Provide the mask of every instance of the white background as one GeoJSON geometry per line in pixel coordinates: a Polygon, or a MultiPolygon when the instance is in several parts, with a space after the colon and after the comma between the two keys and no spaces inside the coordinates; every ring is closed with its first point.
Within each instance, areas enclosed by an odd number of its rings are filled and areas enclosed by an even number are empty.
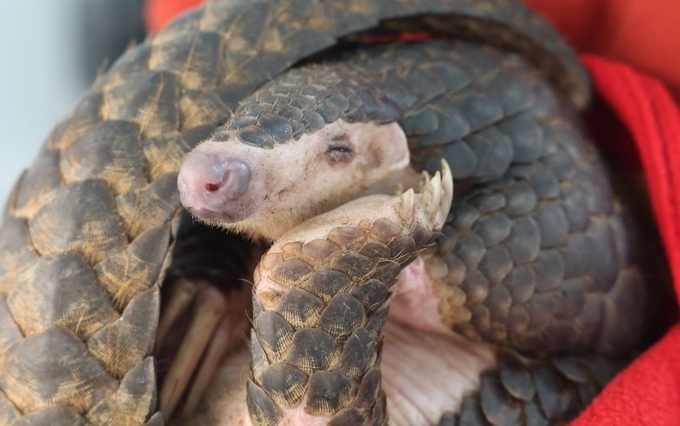
{"type": "Polygon", "coordinates": [[[28,167],[57,121],[66,116],[86,88],[78,52],[79,47],[77,23],[82,9],[81,0],[0,0],[0,209],[4,205],[14,183],[22,170],[28,167]]]}

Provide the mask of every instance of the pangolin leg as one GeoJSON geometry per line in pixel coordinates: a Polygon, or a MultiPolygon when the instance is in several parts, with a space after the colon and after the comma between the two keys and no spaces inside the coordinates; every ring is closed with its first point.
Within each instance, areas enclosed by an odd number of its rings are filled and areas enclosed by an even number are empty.
{"type": "Polygon", "coordinates": [[[174,356],[160,391],[160,408],[166,417],[170,417],[184,397],[182,413],[186,417],[194,411],[211,380],[223,357],[244,341],[250,326],[250,300],[252,293],[250,286],[245,286],[226,295],[213,286],[200,280],[191,280],[182,278],[173,284],[163,316],[160,321],[163,327],[159,329],[158,348],[165,348],[169,344],[163,339],[176,337],[171,334],[180,321],[188,321],[189,325],[183,336],[177,352],[174,356]]]}
{"type": "Polygon", "coordinates": [[[184,416],[188,416],[193,413],[224,356],[240,345],[247,337],[247,333],[250,327],[250,313],[244,308],[249,306],[252,295],[252,289],[248,286],[244,286],[241,290],[228,295],[227,305],[235,308],[227,310],[222,320],[213,334],[195,378],[192,384],[182,411],[184,416]]]}
{"type": "Polygon", "coordinates": [[[262,260],[255,272],[254,326],[251,336],[252,379],[247,382],[247,402],[253,424],[275,424],[320,425],[329,423],[339,425],[362,424],[367,421],[382,425],[387,421],[385,395],[381,389],[379,368],[383,326],[387,318],[389,293],[401,270],[434,240],[448,213],[453,193],[453,183],[448,165],[444,162],[442,177],[438,172],[417,195],[411,190],[398,197],[375,195],[356,200],[326,214],[313,218],[292,230],[276,243],[262,260]]]}
{"type": "Polygon", "coordinates": [[[190,308],[195,296],[197,289],[196,283],[187,279],[180,279],[173,284],[167,303],[160,318],[156,336],[156,347],[161,346],[170,330],[177,322],[190,308]]]}
{"type": "Polygon", "coordinates": [[[198,284],[199,288],[197,292],[194,313],[188,329],[161,388],[159,399],[161,411],[168,417],[172,414],[184,392],[205,350],[209,345],[216,329],[224,316],[228,306],[226,298],[218,290],[211,286],[198,284]]]}

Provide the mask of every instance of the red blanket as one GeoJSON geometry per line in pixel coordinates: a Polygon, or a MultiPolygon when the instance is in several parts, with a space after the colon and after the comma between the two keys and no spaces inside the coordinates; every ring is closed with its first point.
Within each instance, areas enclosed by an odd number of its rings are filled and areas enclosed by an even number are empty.
{"type": "MultiPolygon", "coordinates": [[[[615,63],[595,56],[583,55],[582,58],[591,73],[598,95],[611,107],[633,138],[647,180],[655,217],[661,233],[674,282],[676,294],[680,294],[680,110],[662,83],[655,79],[644,75],[623,64],[615,63]]],[[[675,324],[664,337],[619,375],[573,424],[577,426],[594,425],[680,425],[680,324],[675,324]]]]}
{"type": "MultiPolygon", "coordinates": [[[[619,150],[627,150],[627,167],[632,163],[641,165],[647,180],[654,214],[660,230],[673,278],[676,295],[680,293],[680,110],[666,88],[659,80],[643,74],[624,64],[611,61],[597,56],[583,54],[582,59],[591,73],[597,94],[605,104],[600,108],[610,108],[621,123],[608,123],[610,135],[623,135],[619,150]],[[635,144],[626,144],[631,139],[635,144]]],[[[614,379],[584,413],[571,426],[647,425],[652,426],[680,425],[680,324],[675,324],[661,339],[614,379]]],[[[167,21],[186,8],[199,4],[203,0],[164,0],[148,2],[147,21],[152,30],[160,28],[167,21]]],[[[669,60],[677,62],[680,55],[677,51],[669,60]]],[[[620,140],[607,140],[606,145],[619,144],[620,140]]]]}

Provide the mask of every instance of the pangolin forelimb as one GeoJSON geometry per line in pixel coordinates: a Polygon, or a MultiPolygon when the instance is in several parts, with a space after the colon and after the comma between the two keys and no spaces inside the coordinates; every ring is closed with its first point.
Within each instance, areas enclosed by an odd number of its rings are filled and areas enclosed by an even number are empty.
{"type": "Polygon", "coordinates": [[[379,362],[382,343],[381,330],[387,318],[389,296],[401,270],[409,265],[436,237],[449,211],[453,193],[453,182],[447,163],[443,162],[443,170],[426,183],[418,195],[411,188],[400,196],[376,195],[360,198],[326,214],[314,218],[295,228],[274,244],[255,271],[254,326],[251,336],[252,380],[247,383],[247,401],[253,425],[289,425],[356,424],[370,421],[382,424],[386,422],[385,396],[380,389],[379,362]]]}

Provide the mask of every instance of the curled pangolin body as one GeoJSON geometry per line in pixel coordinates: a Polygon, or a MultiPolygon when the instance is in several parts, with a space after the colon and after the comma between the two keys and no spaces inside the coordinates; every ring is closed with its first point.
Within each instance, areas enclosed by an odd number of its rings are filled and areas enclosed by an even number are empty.
{"type": "MultiPolygon", "coordinates": [[[[167,272],[179,225],[179,201],[175,181],[183,156],[227,121],[243,99],[272,78],[300,61],[337,43],[349,43],[368,35],[417,30],[434,32],[518,51],[575,106],[585,106],[589,97],[588,79],[571,50],[548,25],[515,3],[496,1],[320,1],[294,0],[245,2],[216,0],[188,13],[140,46],[131,49],[97,80],[67,118],[54,129],[32,166],[20,177],[4,212],[0,243],[0,424],[162,424],[156,397],[157,367],[151,354],[160,310],[160,286],[167,272]]],[[[628,252],[617,238],[619,205],[606,193],[596,191],[603,178],[591,152],[577,166],[546,169],[545,164],[575,158],[572,146],[547,142],[527,147],[518,131],[524,110],[515,112],[519,120],[503,122],[504,140],[525,155],[540,160],[537,167],[507,168],[510,178],[482,187],[478,197],[466,196],[444,231],[450,238],[441,245],[444,275],[455,287],[490,297],[476,299],[468,308],[474,329],[468,330],[460,312],[460,298],[451,296],[452,319],[464,334],[506,343],[517,329],[524,339],[533,328],[510,308],[506,293],[525,301],[527,292],[513,287],[514,281],[497,278],[492,270],[509,264],[498,249],[507,238],[510,257],[535,250],[519,232],[522,225],[552,237],[549,243],[535,243],[553,249],[553,256],[529,266],[539,272],[556,270],[542,267],[550,261],[588,266],[569,256],[591,245],[588,236],[609,232],[619,252],[628,252]],[[590,210],[583,213],[578,205],[561,213],[551,204],[562,198],[569,207],[570,200],[585,196],[590,210]],[[567,169],[578,184],[562,188],[556,172],[567,169]],[[470,273],[459,283],[461,264],[484,275],[470,273]],[[585,233],[586,241],[570,239],[574,229],[585,233]],[[553,230],[554,218],[564,219],[560,234],[553,230]],[[498,324],[522,325],[500,330],[498,324]],[[541,206],[532,223],[533,207],[541,206]],[[515,218],[527,215],[520,226],[515,218]]],[[[448,122],[423,103],[422,111],[403,117],[401,124],[411,136],[415,158],[424,169],[433,163],[430,156],[448,122]]],[[[459,158],[458,153],[479,153],[484,141],[499,137],[494,129],[473,125],[451,145],[435,148],[459,158]]],[[[546,289],[552,296],[524,309],[536,316],[553,309],[560,318],[574,319],[571,299],[555,300],[559,285],[546,289]]],[[[560,141],[576,138],[568,121],[557,117],[537,125],[544,134],[558,134],[560,141]]],[[[591,315],[599,304],[606,306],[604,324],[616,323],[618,300],[601,296],[601,300],[583,302],[591,315]]],[[[591,285],[566,271],[554,281],[576,288],[591,285]]],[[[535,388],[553,389],[556,382],[533,375],[535,388]]],[[[489,163],[479,163],[466,177],[487,176],[489,163]]],[[[493,418],[493,400],[481,398],[484,416],[493,418]]],[[[590,339],[586,348],[609,347],[606,337],[590,339]]],[[[580,377],[570,369],[560,369],[569,379],[580,377]]],[[[512,386],[503,378],[504,389],[516,397],[512,386]]],[[[515,91],[498,83],[510,99],[515,91]]],[[[441,97],[444,106],[458,101],[441,97]]],[[[481,115],[465,118],[471,122],[487,116],[481,115]]],[[[300,122],[311,130],[314,122],[300,122]]]]}

